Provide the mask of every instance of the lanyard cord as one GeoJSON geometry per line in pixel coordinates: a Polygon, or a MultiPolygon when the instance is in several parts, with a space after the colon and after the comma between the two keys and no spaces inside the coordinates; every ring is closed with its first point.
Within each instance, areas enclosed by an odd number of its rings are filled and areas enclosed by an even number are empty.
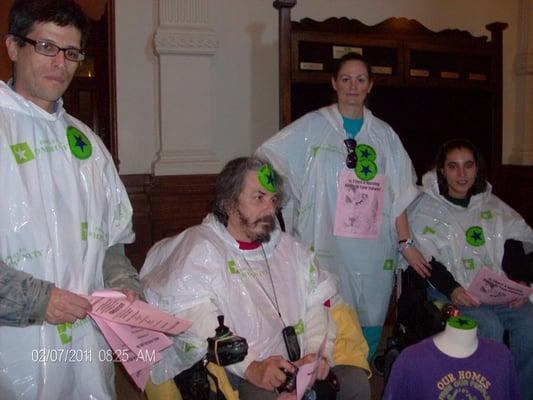
{"type": "Polygon", "coordinates": [[[268,274],[273,291],[274,297],[273,301],[271,297],[263,285],[255,275],[253,270],[250,265],[248,261],[244,255],[242,257],[251,273],[251,275],[258,284],[276,311],[284,327],[287,327],[281,315],[280,309],[274,284],[273,279],[271,273],[270,266],[263,246],[261,243],[261,248],[265,261],[267,268],[268,274]]]}

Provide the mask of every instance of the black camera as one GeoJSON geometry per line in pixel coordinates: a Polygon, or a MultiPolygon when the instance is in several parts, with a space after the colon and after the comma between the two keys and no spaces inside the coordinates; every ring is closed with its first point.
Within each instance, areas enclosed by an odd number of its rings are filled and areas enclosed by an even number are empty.
{"type": "Polygon", "coordinates": [[[294,367],[297,369],[292,373],[285,369],[282,369],[286,376],[286,378],[285,382],[281,384],[278,388],[276,388],[277,393],[288,392],[290,393],[296,389],[296,387],[298,368],[294,367]]]}
{"type": "Polygon", "coordinates": [[[216,333],[214,337],[209,337],[208,339],[207,360],[221,366],[225,366],[237,363],[243,361],[248,353],[248,347],[246,339],[239,336],[234,335],[224,323],[224,315],[220,315],[217,317],[219,324],[215,331],[216,333]]]}
{"type": "Polygon", "coordinates": [[[207,367],[208,362],[212,362],[221,366],[225,366],[243,361],[248,352],[248,346],[245,338],[234,335],[224,323],[224,316],[221,315],[217,317],[219,324],[215,331],[215,336],[207,338],[208,344],[207,354],[203,358],[190,368],[182,372],[174,378],[184,400],[209,400],[210,396],[210,387],[208,379],[208,375],[211,377],[219,393],[218,382],[217,378],[209,373],[207,367]]]}

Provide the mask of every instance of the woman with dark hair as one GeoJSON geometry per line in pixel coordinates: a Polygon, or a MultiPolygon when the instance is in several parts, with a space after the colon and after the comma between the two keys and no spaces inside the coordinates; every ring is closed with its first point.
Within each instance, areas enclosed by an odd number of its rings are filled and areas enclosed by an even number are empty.
{"type": "Polygon", "coordinates": [[[409,218],[416,243],[432,267],[428,292],[429,298],[454,302],[462,314],[474,318],[478,323],[480,337],[503,342],[504,330],[509,332],[510,349],[513,354],[523,399],[533,399],[533,387],[530,381],[533,376],[533,306],[527,297],[506,304],[496,305],[481,304],[479,300],[467,290],[481,267],[488,267],[493,271],[526,285],[531,282],[532,268],[526,253],[533,250],[533,231],[520,215],[491,192],[491,185],[486,181],[482,158],[473,144],[463,139],[454,139],[442,145],[436,157],[435,168],[423,176],[423,195],[409,208],[409,218]]]}
{"type": "Polygon", "coordinates": [[[370,66],[360,54],[348,53],[338,61],[330,81],[338,99],[337,103],[307,114],[285,128],[262,145],[257,152],[260,156],[269,160],[284,178],[288,202],[282,212],[288,232],[297,236],[312,247],[323,265],[339,276],[343,296],[357,311],[372,355],[378,346],[389,302],[399,251],[416,270],[423,274],[429,271],[425,260],[412,244],[405,210],[417,195],[416,176],[410,159],[396,133],[387,123],[375,117],[364,104],[373,86],[370,66]]]}

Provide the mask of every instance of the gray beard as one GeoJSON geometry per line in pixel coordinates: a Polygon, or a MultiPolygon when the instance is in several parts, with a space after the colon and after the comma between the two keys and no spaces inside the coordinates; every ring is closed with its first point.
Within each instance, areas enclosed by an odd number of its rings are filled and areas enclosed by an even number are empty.
{"type": "Polygon", "coordinates": [[[271,236],[271,232],[274,230],[275,224],[274,216],[266,216],[259,219],[252,223],[238,210],[237,211],[241,226],[245,228],[245,231],[249,236],[252,242],[266,243],[270,241],[271,236]],[[265,231],[258,233],[256,233],[251,229],[261,222],[265,222],[269,224],[268,229],[265,231]]]}

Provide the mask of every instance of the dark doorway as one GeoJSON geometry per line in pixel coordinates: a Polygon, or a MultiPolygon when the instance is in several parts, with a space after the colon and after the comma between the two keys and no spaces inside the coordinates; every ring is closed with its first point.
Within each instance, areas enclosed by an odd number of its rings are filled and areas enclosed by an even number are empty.
{"type": "Polygon", "coordinates": [[[63,97],[66,110],[92,128],[94,132],[98,134],[112,155],[115,162],[118,167],[118,153],[116,135],[116,96],[115,63],[114,28],[114,0],[92,0],[91,2],[83,1],[78,1],[90,17],[92,22],[90,35],[86,48],[87,57],[80,66],[69,88],[63,97]]]}
{"type": "MultiPolygon", "coordinates": [[[[87,58],[80,66],[68,90],[63,97],[65,107],[68,112],[88,125],[100,136],[112,155],[115,162],[118,166],[118,152],[116,136],[116,98],[114,24],[114,0],[75,0],[84,10],[91,19],[92,25],[91,33],[86,47],[87,58]]],[[[12,73],[12,67],[3,42],[0,45],[0,79],[7,82],[12,73]]],[[[9,11],[14,0],[0,0],[0,36],[2,37],[7,31],[9,11]]]]}

